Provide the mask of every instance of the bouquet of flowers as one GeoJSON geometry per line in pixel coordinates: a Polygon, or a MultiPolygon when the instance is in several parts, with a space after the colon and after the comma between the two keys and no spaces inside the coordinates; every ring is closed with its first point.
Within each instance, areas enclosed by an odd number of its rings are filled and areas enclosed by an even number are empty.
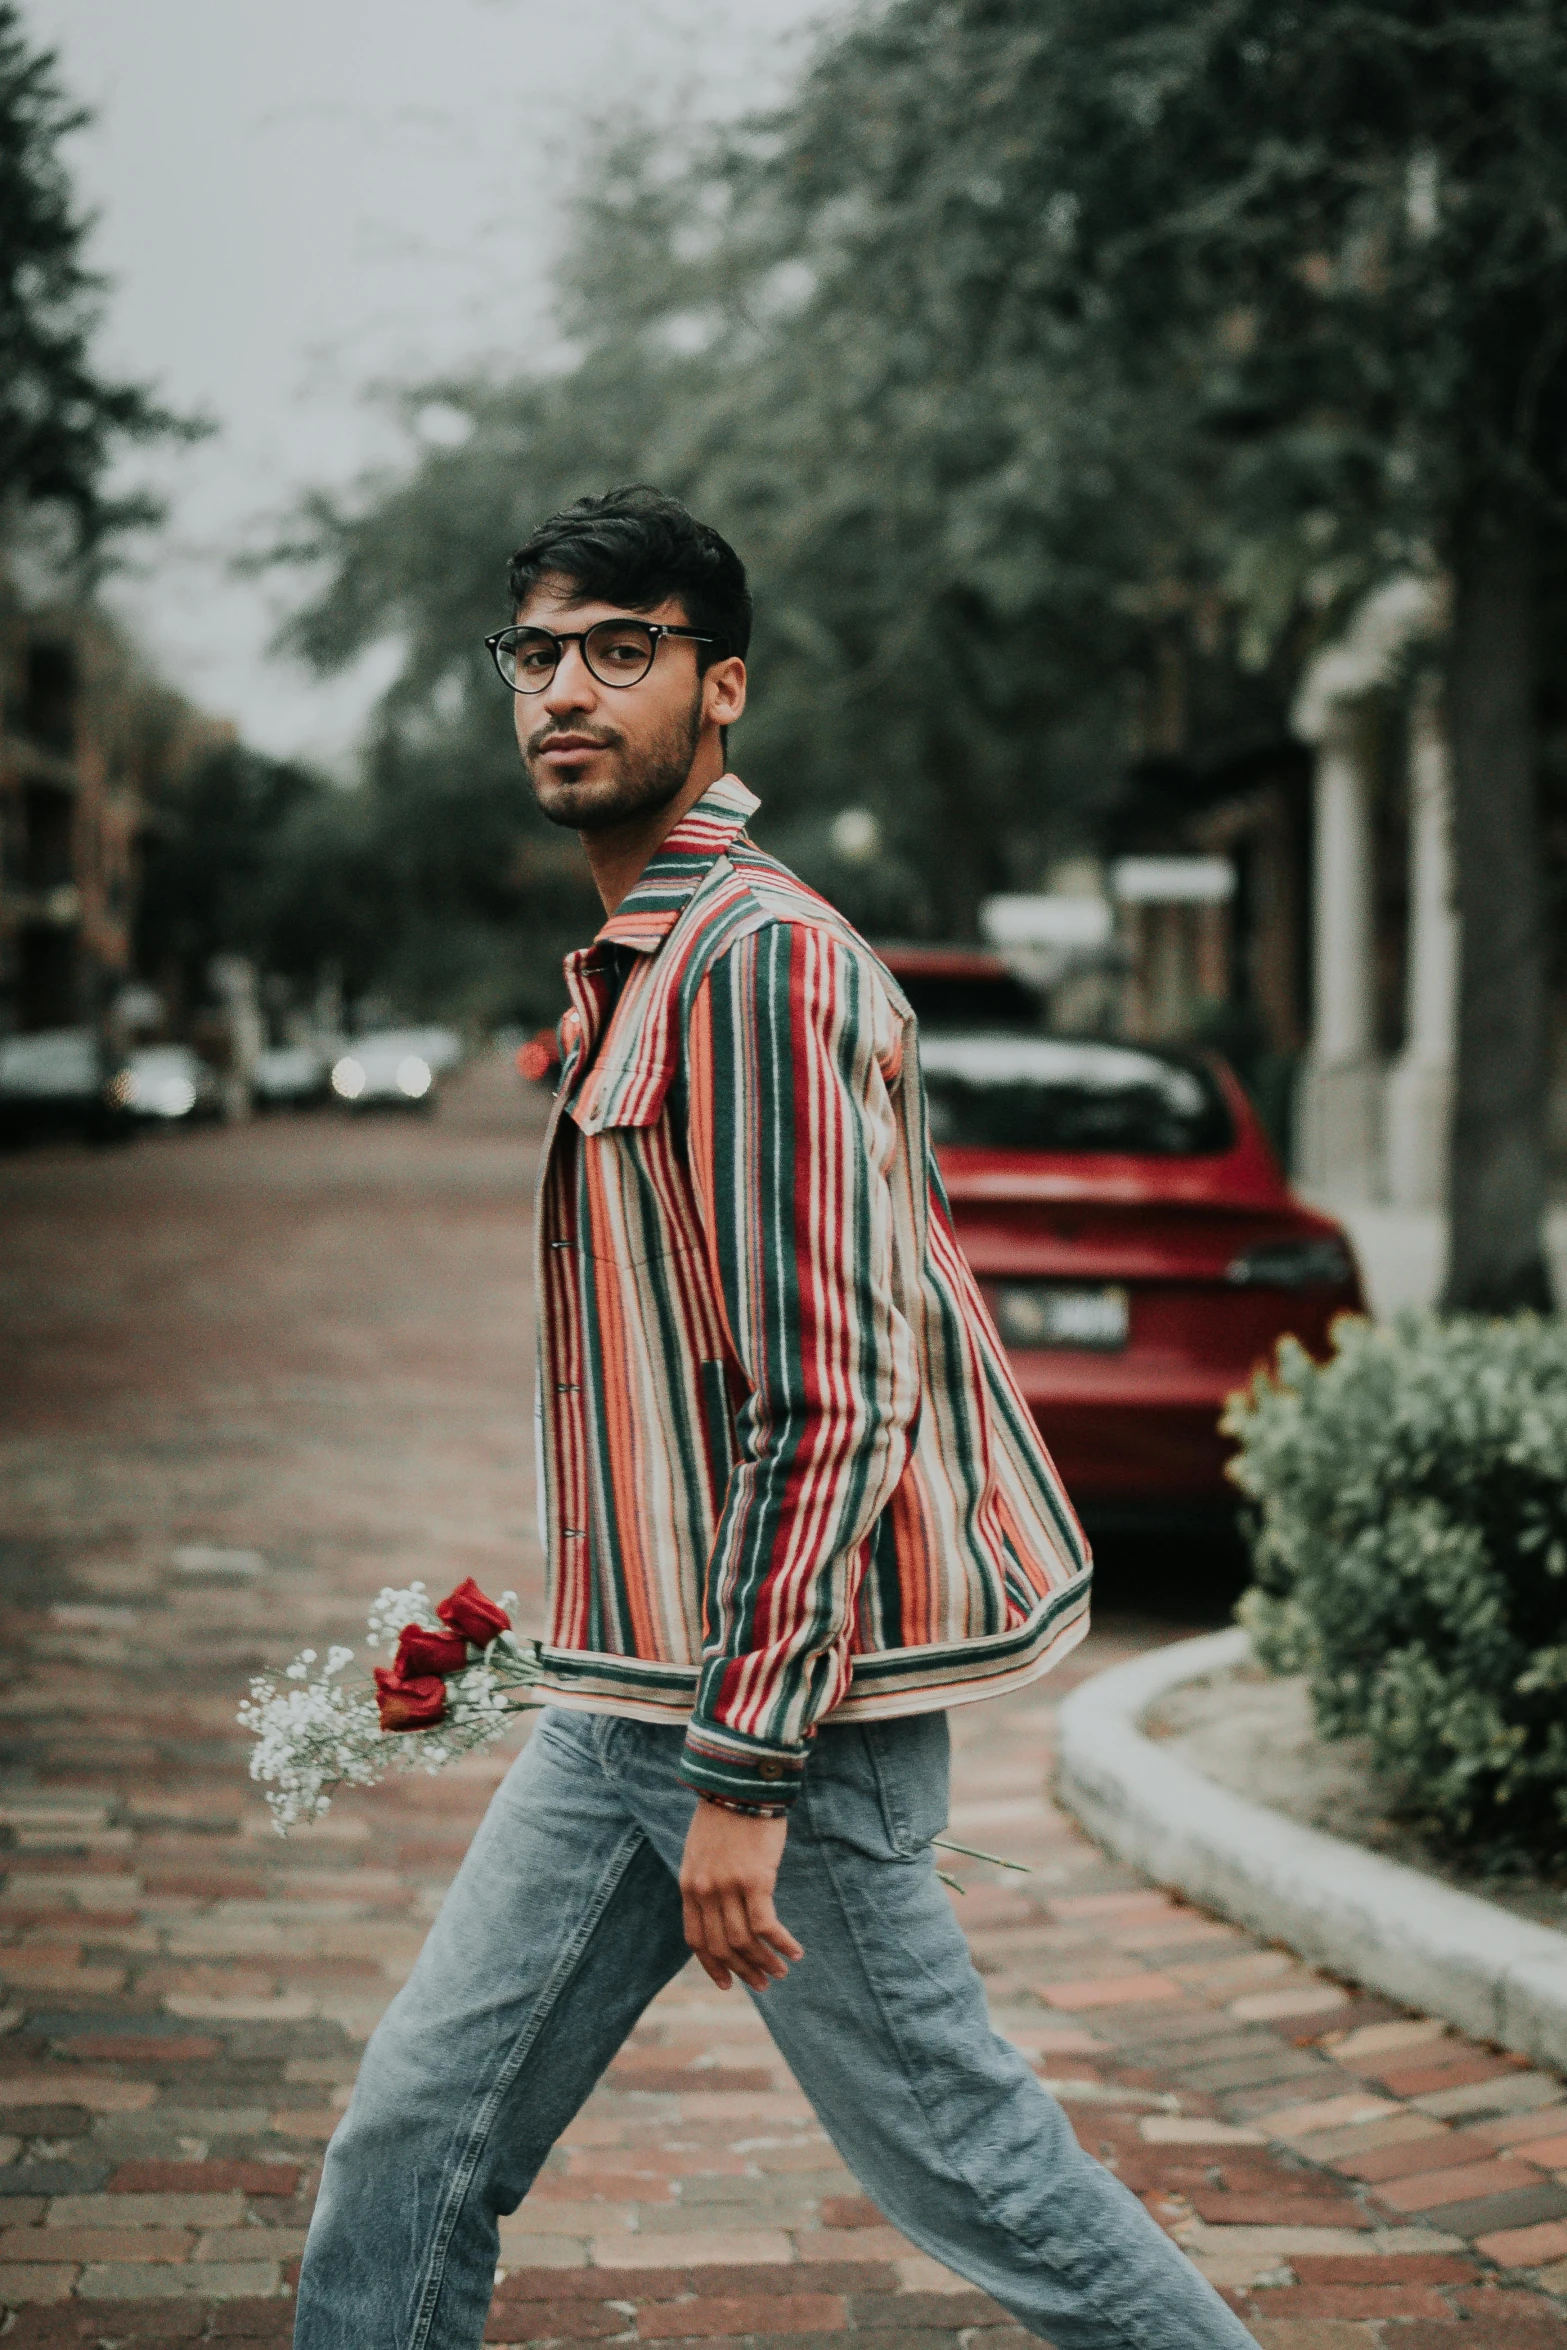
{"type": "Polygon", "coordinates": [[[507,1591],[497,1605],[469,1577],[435,1605],[420,1581],[403,1590],[384,1587],[369,1612],[367,1650],[395,1647],[392,1664],[350,1676],[354,1649],[334,1645],[316,1674],[317,1652],[307,1648],[277,1677],[255,1677],[237,1719],[255,1738],[249,1775],[263,1786],[278,1833],[327,1813],[333,1787],[375,1785],[393,1768],[422,1767],[431,1772],[498,1739],[515,1713],[534,1709],[525,1694],[541,1677],[536,1644],[520,1642],[510,1626],[517,1595],[507,1591]]]}
{"type": "MultiPolygon", "coordinates": [[[[315,1650],[303,1650],[278,1678],[258,1675],[236,1718],[255,1738],[249,1775],[262,1785],[278,1833],[327,1813],[333,1787],[375,1785],[393,1768],[422,1767],[431,1773],[502,1736],[513,1715],[538,1708],[525,1694],[542,1676],[536,1643],[518,1640],[507,1610],[518,1602],[510,1590],[496,1604],[469,1577],[433,1606],[419,1580],[403,1590],[384,1587],[370,1610],[365,1648],[395,1647],[393,1662],[355,1680],[346,1677],[355,1651],[334,1645],[317,1675],[315,1650]]],[[[934,1838],[935,1847],[1026,1875],[1026,1866],[945,1838],[934,1838]]],[[[962,1882],[938,1870],[943,1882],[960,1894],[962,1882]]]]}

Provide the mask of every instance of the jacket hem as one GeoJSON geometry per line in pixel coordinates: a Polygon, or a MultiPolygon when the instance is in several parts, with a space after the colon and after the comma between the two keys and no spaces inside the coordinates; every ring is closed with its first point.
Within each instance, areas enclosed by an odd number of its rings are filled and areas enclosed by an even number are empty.
{"type": "MultiPolygon", "coordinates": [[[[1004,1694],[1043,1676],[1075,1648],[1088,1633],[1091,1578],[1090,1570],[1044,1600],[1025,1625],[967,1642],[863,1653],[852,1659],[849,1689],[829,1717],[833,1722],[893,1718],[939,1710],[1004,1694]]],[[[543,1674],[536,1693],[570,1710],[609,1713],[657,1724],[684,1725],[695,1707],[701,1667],[543,1647],[539,1650],[543,1674]]]]}

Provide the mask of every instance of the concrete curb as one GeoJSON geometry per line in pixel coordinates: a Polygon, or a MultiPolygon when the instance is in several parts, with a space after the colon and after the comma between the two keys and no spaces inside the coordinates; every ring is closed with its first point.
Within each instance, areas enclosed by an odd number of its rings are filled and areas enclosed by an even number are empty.
{"type": "Polygon", "coordinates": [[[1250,1653],[1247,1634],[1239,1629],[1175,1644],[1105,1671],[1073,1692],[1060,1711],[1059,1794],[1097,1841],[1158,1880],[1341,1975],[1556,2069],[1567,2069],[1567,1937],[1251,1802],[1204,1777],[1141,1733],[1140,1720],[1158,1697],[1186,1682],[1232,1668],[1250,1653]]]}

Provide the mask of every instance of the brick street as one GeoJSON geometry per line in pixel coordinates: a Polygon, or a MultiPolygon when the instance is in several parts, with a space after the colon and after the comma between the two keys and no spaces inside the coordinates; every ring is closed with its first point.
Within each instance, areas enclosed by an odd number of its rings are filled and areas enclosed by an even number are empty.
{"type": "MultiPolygon", "coordinates": [[[[528,1196],[540,1119],[498,1059],[465,1074],[434,1121],[302,1119],[152,1139],[123,1154],[44,1149],[0,1161],[0,1346],[6,1366],[0,1599],[8,1636],[0,1909],[0,2294],[9,2345],[284,2341],[315,2174],[369,2029],[404,1973],[513,1743],[480,1764],[339,1800],[327,1822],[280,1842],[248,1778],[234,1710],[254,1669],[362,1632],[365,1604],[384,1581],[512,1585],[535,1622],[541,1593],[529,1474],[528,1196]]],[[[958,1904],[1002,2030],[1032,2057],[1079,2129],[1232,2298],[1266,2350],[1567,2350],[1567,2091],[1552,2077],[1330,1980],[1106,1861],[1048,1799],[1052,1719],[1065,1687],[1138,1647],[1214,1621],[1223,1598],[1140,1614],[1110,1591],[1091,1642],[1057,1676],[1009,1701],[958,1711],[954,1834],[1031,1864],[1025,1879],[954,1861],[969,1889],[958,1904]]],[[[856,2332],[903,2350],[1021,2350],[1007,2315],[908,2245],[858,2193],[740,1995],[720,1996],[690,1967],[655,2004],[503,2233],[492,2343],[699,2342],[709,2350],[818,2350],[856,2332]]]]}

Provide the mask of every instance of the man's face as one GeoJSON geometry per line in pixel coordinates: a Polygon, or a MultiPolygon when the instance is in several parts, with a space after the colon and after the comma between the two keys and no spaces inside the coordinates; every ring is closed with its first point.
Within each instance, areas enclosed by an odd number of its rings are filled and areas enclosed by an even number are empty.
{"type": "MultiPolygon", "coordinates": [[[[543,691],[513,697],[517,741],[538,803],[549,820],[580,832],[598,832],[669,805],[689,778],[704,723],[706,695],[697,657],[707,649],[686,638],[660,639],[650,672],[634,686],[606,686],[587,669],[579,643],[566,646],[553,678],[543,691]]],[[[599,621],[627,615],[626,606],[579,599],[573,582],[546,577],[517,611],[517,623],[563,633],[585,631],[599,621]]],[[[691,624],[680,600],[671,598],[637,617],[684,627],[691,624]]]]}

